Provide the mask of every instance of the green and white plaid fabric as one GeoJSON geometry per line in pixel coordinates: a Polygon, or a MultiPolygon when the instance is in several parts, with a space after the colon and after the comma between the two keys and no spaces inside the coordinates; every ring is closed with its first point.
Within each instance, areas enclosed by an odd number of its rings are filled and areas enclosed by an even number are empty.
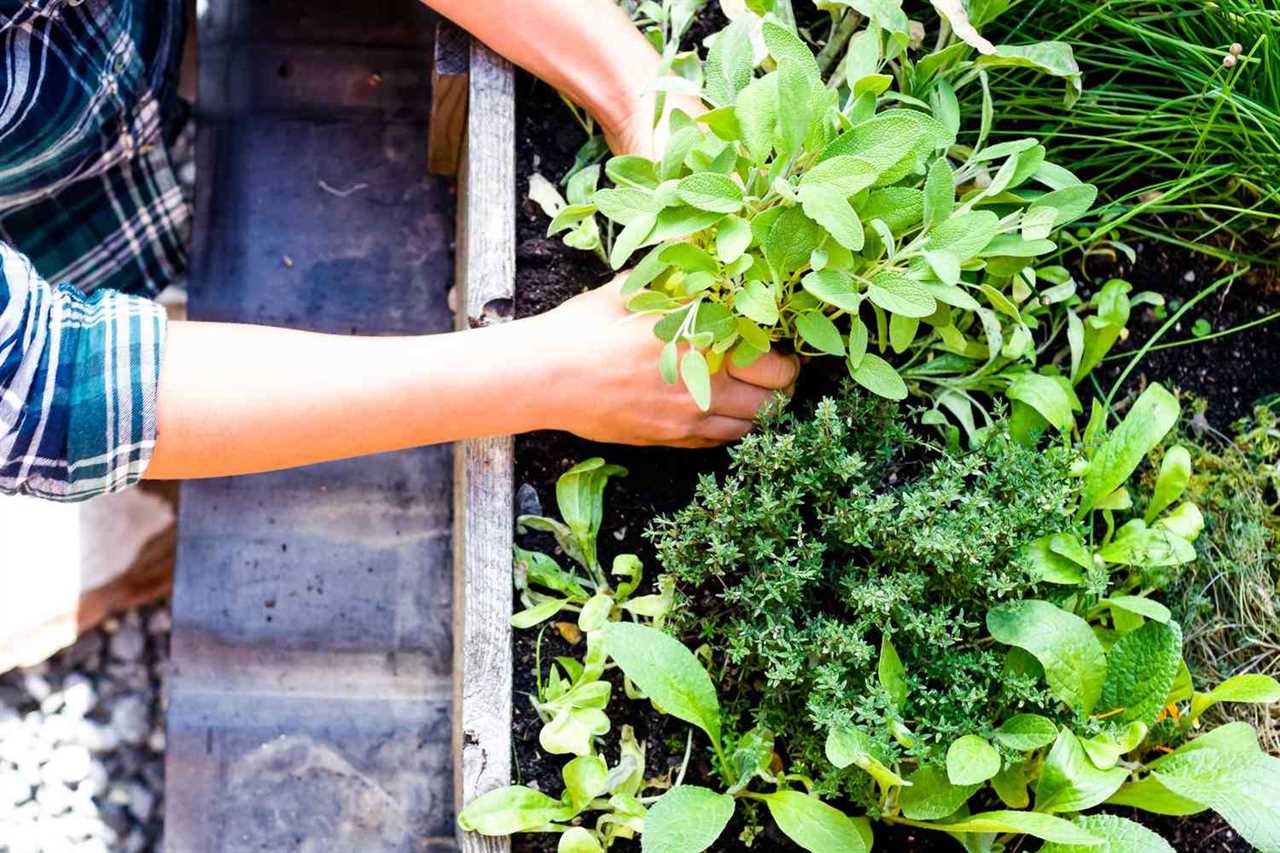
{"type": "Polygon", "coordinates": [[[164,312],[148,299],[183,272],[190,216],[166,152],[177,112],[176,84],[183,34],[183,0],[0,0],[0,219],[0,277],[0,491],[74,501],[126,487],[141,477],[155,441],[155,394],[164,329],[164,312]]]}

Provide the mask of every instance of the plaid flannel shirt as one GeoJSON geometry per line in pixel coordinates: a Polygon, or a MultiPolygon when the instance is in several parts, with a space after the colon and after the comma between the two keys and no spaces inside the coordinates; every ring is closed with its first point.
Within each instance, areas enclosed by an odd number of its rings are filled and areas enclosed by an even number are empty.
{"type": "Polygon", "coordinates": [[[164,311],[148,299],[183,273],[190,216],[166,150],[178,110],[175,82],[180,59],[184,20],[181,0],[0,0],[0,219],[0,491],[73,501],[126,487],[141,477],[154,447],[156,389],[164,330],[164,311]]]}

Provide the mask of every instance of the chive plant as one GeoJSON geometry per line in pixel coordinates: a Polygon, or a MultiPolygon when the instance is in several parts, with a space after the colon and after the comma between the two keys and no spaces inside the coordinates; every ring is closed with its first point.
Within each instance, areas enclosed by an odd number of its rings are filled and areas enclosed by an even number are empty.
{"type": "MultiPolygon", "coordinates": [[[[1224,0],[1210,4],[1181,0],[1035,0],[1023,3],[986,24],[984,31],[994,39],[1053,39],[1070,45],[1084,77],[1086,94],[1069,110],[1033,76],[1014,71],[991,81],[1001,122],[992,134],[1016,136],[1032,128],[1054,157],[1100,188],[1101,199],[1091,236],[1125,236],[1156,239],[1231,261],[1276,264],[1280,233],[1280,9],[1261,0],[1224,0]]],[[[976,107],[979,92],[960,93],[976,107]]]]}

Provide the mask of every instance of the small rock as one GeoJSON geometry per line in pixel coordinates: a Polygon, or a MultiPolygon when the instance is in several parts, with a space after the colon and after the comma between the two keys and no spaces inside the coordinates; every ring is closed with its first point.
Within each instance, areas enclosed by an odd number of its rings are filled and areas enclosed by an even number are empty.
{"type": "Polygon", "coordinates": [[[155,611],[148,620],[147,627],[148,633],[154,635],[167,634],[171,632],[172,622],[170,611],[166,606],[155,611]]]}
{"type": "Polygon", "coordinates": [[[135,830],[126,839],[120,849],[121,853],[142,853],[146,848],[146,839],[144,834],[139,830],[135,830]]]}
{"type": "Polygon", "coordinates": [[[89,749],[82,745],[64,745],[55,749],[49,760],[42,769],[42,778],[51,783],[76,783],[85,779],[90,772],[93,762],[89,749]]]}
{"type": "Polygon", "coordinates": [[[147,744],[148,749],[155,753],[163,753],[166,746],[166,736],[163,727],[156,727],[152,732],[148,739],[147,744]]]}
{"type": "Polygon", "coordinates": [[[1182,277],[1184,282],[1191,283],[1196,280],[1196,273],[1192,270],[1187,270],[1182,277]]]}
{"type": "Polygon", "coordinates": [[[146,823],[151,817],[155,807],[156,799],[155,794],[142,784],[135,782],[126,786],[128,800],[127,805],[130,812],[139,822],[146,823]]]}
{"type": "Polygon", "coordinates": [[[30,669],[22,673],[21,677],[23,689],[37,702],[43,702],[52,692],[52,687],[42,673],[30,669]]]}
{"type": "Polygon", "coordinates": [[[77,793],[83,792],[93,797],[100,797],[107,792],[109,784],[109,775],[101,762],[95,759],[91,761],[90,767],[84,778],[77,787],[77,793]]]}
{"type": "Polygon", "coordinates": [[[112,637],[109,646],[112,657],[118,660],[129,662],[133,662],[140,659],[145,648],[145,637],[138,625],[126,624],[112,637]]]}
{"type": "Polygon", "coordinates": [[[31,797],[32,791],[30,784],[14,773],[6,771],[4,768],[0,768],[0,806],[16,806],[28,801],[31,797]]]}
{"type": "Polygon", "coordinates": [[[72,673],[65,679],[62,690],[64,713],[77,717],[83,717],[96,706],[98,697],[93,684],[89,679],[78,673],[72,673]]]}
{"type": "Polygon", "coordinates": [[[541,503],[535,488],[530,483],[522,483],[517,490],[515,503],[518,515],[542,515],[541,503]]]}
{"type": "Polygon", "coordinates": [[[46,782],[37,788],[35,798],[40,807],[40,814],[46,817],[56,817],[70,810],[74,801],[74,793],[64,785],[46,782]]]}
{"type": "Polygon", "coordinates": [[[119,700],[111,710],[111,729],[123,742],[136,745],[145,742],[151,730],[149,709],[145,699],[136,695],[128,695],[119,700]]]}

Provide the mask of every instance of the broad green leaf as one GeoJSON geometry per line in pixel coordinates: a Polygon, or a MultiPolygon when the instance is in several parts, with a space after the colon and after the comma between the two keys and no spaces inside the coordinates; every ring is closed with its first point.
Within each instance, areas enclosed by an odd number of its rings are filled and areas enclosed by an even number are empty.
{"type": "Polygon", "coordinates": [[[774,735],[767,730],[757,728],[749,731],[739,739],[729,757],[729,763],[738,778],[738,784],[743,786],[763,771],[769,770],[774,748],[774,735]]]}
{"type": "Polygon", "coordinates": [[[838,810],[816,798],[793,790],[781,790],[770,794],[761,795],[780,830],[795,843],[810,853],[868,853],[863,837],[853,820],[838,810]]]}
{"type": "Polygon", "coordinates": [[[1152,775],[1173,794],[1208,807],[1219,813],[1244,840],[1259,850],[1280,851],[1280,798],[1276,794],[1280,789],[1280,759],[1266,754],[1258,748],[1256,738],[1247,724],[1239,723],[1223,727],[1186,745],[1158,762],[1152,775]],[[1218,732],[1231,726],[1244,727],[1214,739],[1207,747],[1204,742],[1218,732]]]}
{"type": "Polygon", "coordinates": [[[950,217],[954,206],[955,193],[954,178],[950,167],[945,157],[939,157],[929,166],[924,189],[924,222],[926,229],[942,224],[950,217]]]}
{"type": "Polygon", "coordinates": [[[745,253],[751,242],[752,236],[749,224],[744,220],[736,216],[728,216],[720,224],[717,230],[716,241],[716,251],[718,259],[723,263],[729,264],[739,259],[745,253]]]}
{"type": "Polygon", "coordinates": [[[766,239],[762,241],[762,247],[769,266],[780,279],[808,264],[812,252],[822,240],[822,229],[798,207],[788,207],[772,222],[766,239]]]}
{"type": "Polygon", "coordinates": [[[598,756],[584,755],[575,758],[566,763],[562,771],[566,795],[575,811],[581,812],[589,802],[607,791],[608,768],[604,760],[598,756]]]}
{"type": "Polygon", "coordinates": [[[755,65],[751,40],[751,22],[745,17],[740,17],[716,35],[708,52],[704,70],[704,91],[709,101],[718,106],[732,105],[740,92],[750,83],[755,65]]]}
{"type": "Polygon", "coordinates": [[[1163,785],[1151,774],[1138,781],[1126,784],[1105,802],[1112,805],[1127,806],[1156,814],[1172,816],[1184,816],[1196,814],[1206,810],[1205,806],[1175,794],[1163,785]]]}
{"type": "Polygon", "coordinates": [[[750,281],[734,295],[734,307],[737,312],[765,327],[770,327],[778,323],[779,315],[775,297],[771,288],[759,281],[750,281]]]}
{"type": "Polygon", "coordinates": [[[890,641],[888,634],[882,634],[880,653],[877,666],[877,675],[879,683],[883,687],[895,706],[901,711],[906,701],[908,688],[905,676],[905,668],[896,650],[890,641]]]}
{"type": "Polygon", "coordinates": [[[876,219],[882,220],[892,232],[899,234],[921,222],[924,215],[925,195],[920,189],[898,186],[872,190],[858,209],[860,219],[866,222],[876,219]]]}
{"type": "Polygon", "coordinates": [[[608,464],[600,457],[593,457],[572,467],[558,479],[556,487],[557,502],[562,518],[572,533],[589,566],[597,566],[596,542],[603,516],[603,495],[609,477],[627,475],[627,470],[620,466],[608,464]]]}
{"type": "MultiPolygon", "coordinates": [[[[1119,530],[1111,541],[1097,550],[1098,556],[1108,563],[1139,566],[1164,566],[1181,564],[1193,561],[1196,557],[1193,545],[1183,537],[1159,525],[1148,528],[1141,519],[1132,519],[1119,530]]],[[[1107,508],[1101,500],[1095,505],[1099,508],[1107,508]]]]}
{"type": "Polygon", "coordinates": [[[936,301],[919,283],[902,275],[886,271],[877,273],[869,284],[867,295],[870,301],[887,311],[909,317],[922,318],[930,316],[937,308],[936,301]]]}
{"type": "Polygon", "coordinates": [[[654,628],[629,622],[613,622],[605,629],[606,645],[609,654],[637,687],[668,714],[699,727],[715,741],[720,739],[720,713],[714,686],[698,659],[678,640],[654,628]]]}
{"type": "Polygon", "coordinates": [[[1174,853],[1174,848],[1153,831],[1131,820],[1112,814],[1079,815],[1072,821],[1075,825],[1102,839],[1104,843],[1098,846],[1084,846],[1051,842],[1040,848],[1040,853],[1174,853]]]}
{"type": "Polygon", "coordinates": [[[857,124],[828,144],[818,157],[820,161],[843,155],[850,155],[865,161],[879,173],[878,184],[884,186],[898,181],[913,168],[916,160],[954,143],[955,135],[940,122],[920,111],[908,109],[894,109],[877,114],[857,124]]]}
{"type": "Polygon", "coordinates": [[[848,274],[835,270],[824,270],[807,274],[801,279],[804,289],[826,303],[846,311],[856,312],[861,301],[860,295],[854,288],[852,279],[848,274]]]}
{"type": "Polygon", "coordinates": [[[850,7],[879,27],[899,37],[901,43],[906,44],[909,30],[909,23],[906,13],[902,10],[900,0],[831,0],[850,7]]]}
{"type": "Polygon", "coordinates": [[[704,412],[709,410],[711,395],[710,377],[709,366],[705,357],[698,349],[691,347],[680,359],[680,375],[687,389],[697,405],[704,412]]]}
{"type": "Polygon", "coordinates": [[[1018,400],[1030,406],[1060,432],[1068,432],[1074,424],[1074,413],[1080,410],[1080,404],[1065,378],[1048,376],[1032,372],[1019,374],[1011,383],[1005,393],[1012,400],[1018,400]]]}
{"type": "Polygon", "coordinates": [[[930,0],[939,15],[949,23],[956,36],[965,43],[977,49],[980,54],[994,54],[996,50],[995,46],[978,32],[970,20],[964,3],[959,0],[930,0]]]}
{"type": "Polygon", "coordinates": [[[1036,204],[1027,209],[1024,213],[1020,224],[1021,236],[1027,241],[1047,239],[1053,230],[1058,211],[1052,207],[1036,204]]]}
{"type": "Polygon", "coordinates": [[[1097,191],[1094,186],[1086,184],[1075,184],[1045,194],[1035,199],[1034,204],[1041,207],[1050,207],[1057,211],[1054,220],[1054,228],[1061,227],[1074,221],[1088,212],[1096,199],[1097,191]]]}
{"type": "Polygon", "coordinates": [[[628,224],[637,217],[646,214],[656,214],[655,203],[652,193],[639,189],[623,187],[611,189],[602,189],[593,196],[593,203],[600,213],[615,222],[624,225],[628,224]]]}
{"type": "Polygon", "coordinates": [[[1186,448],[1181,446],[1173,446],[1167,451],[1163,458],[1151,500],[1145,515],[1145,520],[1149,525],[1162,512],[1181,497],[1190,481],[1191,473],[1191,462],[1190,455],[1186,448]]]}
{"type": "Polygon", "coordinates": [[[785,60],[790,60],[815,77],[821,76],[814,54],[794,32],[772,21],[766,21],[761,29],[766,46],[771,56],[780,64],[785,60]]]}
{"type": "Polygon", "coordinates": [[[1142,616],[1160,623],[1168,623],[1172,615],[1167,607],[1152,599],[1142,596],[1124,595],[1110,597],[1099,602],[1099,604],[1142,616]]]}
{"type": "Polygon", "coordinates": [[[950,783],[959,786],[981,784],[999,772],[1001,765],[1000,755],[988,741],[978,735],[965,735],[952,742],[946,754],[947,773],[950,783]]]}
{"type": "Polygon", "coordinates": [[[686,177],[679,182],[676,191],[679,198],[687,204],[697,209],[722,213],[734,213],[742,207],[743,195],[741,188],[728,176],[712,172],[701,172],[686,177]]]}
{"type": "Polygon", "coordinates": [[[1058,728],[1052,720],[1036,714],[1018,714],[1005,721],[994,733],[994,740],[1012,750],[1023,752],[1034,750],[1054,742],[1058,735],[1058,728]]]}
{"type": "MultiPolygon", "coordinates": [[[[539,730],[539,745],[543,751],[555,755],[586,755],[592,751],[594,737],[606,734],[612,728],[606,713],[598,707],[577,707],[563,706],[556,713],[552,720],[539,730]]],[[[607,682],[596,682],[607,686],[607,682]]]]}
{"type": "Polygon", "coordinates": [[[904,781],[895,773],[873,755],[873,742],[863,731],[852,725],[830,729],[825,744],[825,755],[834,766],[840,769],[853,765],[865,770],[871,776],[884,788],[904,785],[904,781]]]}
{"type": "Polygon", "coordinates": [[[764,164],[772,150],[775,131],[777,127],[778,101],[777,76],[774,72],[749,82],[739,95],[734,109],[742,134],[742,139],[755,163],[764,164]]]}
{"type": "Polygon", "coordinates": [[[1094,506],[1096,502],[1122,485],[1150,451],[1160,442],[1173,426],[1179,414],[1179,406],[1176,398],[1156,382],[1149,386],[1136,401],[1121,423],[1106,439],[1090,461],[1083,486],[1078,515],[1082,515],[1094,506]]]}
{"type": "Polygon", "coordinates": [[[868,351],[862,357],[856,368],[851,370],[851,378],[865,389],[879,396],[893,400],[905,399],[908,393],[906,384],[892,366],[882,358],[868,351]]]}
{"type": "Polygon", "coordinates": [[[1035,807],[1037,811],[1049,813],[1083,811],[1104,801],[1118,790],[1128,777],[1128,770],[1118,767],[1102,770],[1093,765],[1076,736],[1068,729],[1063,729],[1045,759],[1035,790],[1035,807]]]}
{"type": "Polygon", "coordinates": [[[736,803],[732,797],[701,787],[690,785],[680,785],[667,791],[649,809],[646,815],[641,847],[643,853],[699,853],[709,848],[717,840],[734,813],[736,803]]]}
{"type": "Polygon", "coordinates": [[[980,786],[976,785],[957,786],[950,782],[945,771],[940,768],[925,764],[907,778],[909,785],[900,791],[899,801],[904,815],[913,820],[939,820],[953,815],[980,786]]]}
{"type": "Polygon", "coordinates": [[[1220,702],[1230,702],[1260,704],[1280,703],[1280,682],[1268,675],[1257,673],[1246,673],[1229,677],[1213,689],[1205,693],[1196,692],[1192,696],[1190,714],[1192,719],[1196,721],[1207,709],[1220,702]]]}
{"type": "Polygon", "coordinates": [[[617,270],[621,268],[635,251],[648,240],[655,227],[658,217],[652,213],[644,213],[633,217],[630,221],[615,238],[610,255],[610,264],[613,270],[617,270]]]}
{"type": "Polygon", "coordinates": [[[621,295],[625,296],[635,293],[650,283],[669,268],[668,264],[660,259],[661,253],[667,248],[667,244],[661,244],[650,250],[630,272],[621,289],[621,295]]]}
{"type": "Polygon", "coordinates": [[[996,234],[999,219],[992,211],[983,210],[967,213],[955,214],[942,223],[933,228],[925,245],[928,251],[946,251],[963,260],[974,256],[987,245],[996,234]]]}
{"type": "Polygon", "coordinates": [[[653,229],[645,241],[650,244],[667,241],[675,241],[714,225],[723,218],[724,214],[712,211],[705,211],[682,204],[675,207],[668,207],[658,214],[653,229]]]}
{"type": "Polygon", "coordinates": [[[605,171],[608,176],[616,185],[641,189],[652,190],[658,186],[655,162],[635,155],[624,155],[612,158],[605,164],[605,171]]]}
{"type": "MultiPolygon", "coordinates": [[[[1154,529],[1168,532],[1189,543],[1195,540],[1204,527],[1204,518],[1197,505],[1188,501],[1182,503],[1157,520],[1154,525],[1154,529]]],[[[1180,561],[1188,562],[1194,559],[1194,554],[1180,561]]],[[[1182,553],[1186,555],[1186,549],[1182,549],[1182,553]]]]}
{"type": "Polygon", "coordinates": [[[1026,834],[1049,841],[1073,844],[1096,846],[1101,845],[1101,838],[1057,816],[1033,812],[1006,810],[998,810],[980,813],[957,821],[935,824],[936,828],[955,833],[1011,833],[1026,834]]]}
{"type": "Polygon", "coordinates": [[[512,627],[518,629],[526,629],[538,624],[554,616],[569,602],[563,599],[555,599],[542,602],[514,614],[509,621],[512,627]]]}
{"type": "Polygon", "coordinates": [[[1003,769],[991,779],[991,786],[1003,803],[1011,809],[1024,809],[1030,805],[1030,796],[1028,790],[1028,774],[1026,761],[1012,764],[1006,763],[1003,769]]]}
{"type": "Polygon", "coordinates": [[[813,109],[818,96],[824,91],[819,77],[807,67],[789,57],[784,57],[778,61],[778,99],[780,107],[778,117],[778,130],[777,143],[780,155],[794,155],[802,151],[813,117],[813,109]]]}
{"type": "Polygon", "coordinates": [[[851,155],[841,155],[824,160],[807,170],[798,183],[800,187],[821,187],[837,191],[845,198],[872,186],[879,174],[873,166],[851,155]]]}
{"type": "Polygon", "coordinates": [[[1137,747],[1147,736],[1149,729],[1147,725],[1134,721],[1115,733],[1104,731],[1088,738],[1081,739],[1081,744],[1093,764],[1100,769],[1108,769],[1117,765],[1121,756],[1137,747]]]}
{"type": "Polygon", "coordinates": [[[1019,258],[1030,258],[1050,252],[1056,248],[1056,244],[1049,240],[1028,240],[1016,234],[998,234],[985,246],[979,252],[980,256],[990,258],[996,257],[1019,258]]]}
{"type": "Polygon", "coordinates": [[[600,630],[608,620],[609,615],[614,604],[613,596],[602,593],[597,593],[584,605],[579,615],[578,626],[582,631],[587,632],[600,630]]]}
{"type": "Polygon", "coordinates": [[[1106,676],[1106,661],[1105,652],[1089,624],[1079,617],[1045,601],[1023,600],[998,606],[987,613],[986,623],[991,635],[999,642],[1020,648],[1032,654],[1043,666],[1049,689],[1057,698],[1081,712],[1088,713],[1095,707],[1106,676]]]}
{"type": "Polygon", "coordinates": [[[858,251],[863,248],[865,237],[861,221],[843,193],[839,190],[820,185],[802,185],[798,192],[804,213],[828,231],[839,244],[852,251],[858,251]]]}
{"type": "Polygon", "coordinates": [[[845,354],[845,346],[843,338],[833,322],[820,311],[806,311],[795,318],[796,329],[801,340],[821,352],[832,355],[841,356],[845,354]]]}
{"type": "Polygon", "coordinates": [[[567,828],[562,834],[557,847],[557,853],[603,853],[604,848],[600,844],[596,837],[590,830],[580,826],[567,828]]]}
{"type": "Polygon", "coordinates": [[[1069,106],[1082,92],[1081,74],[1069,44],[1062,42],[1051,41],[1023,45],[996,45],[992,53],[978,57],[975,63],[980,67],[1024,67],[1064,79],[1068,87],[1067,100],[1069,106]]]}
{"type": "Polygon", "coordinates": [[[689,243],[676,243],[666,247],[659,256],[660,261],[677,267],[687,272],[696,272],[700,271],[714,273],[718,271],[718,266],[716,260],[704,250],[689,243]]]}
{"type": "Polygon", "coordinates": [[[523,786],[510,786],[485,793],[468,804],[458,816],[458,824],[464,830],[491,836],[503,836],[518,832],[531,830],[555,821],[568,820],[575,815],[571,807],[542,793],[523,786]]]}
{"type": "Polygon", "coordinates": [[[1053,551],[1050,546],[1055,535],[1049,535],[1028,543],[1023,550],[1023,557],[1036,572],[1040,580],[1056,584],[1075,586],[1083,583],[1084,577],[1082,568],[1069,559],[1053,551]]]}

